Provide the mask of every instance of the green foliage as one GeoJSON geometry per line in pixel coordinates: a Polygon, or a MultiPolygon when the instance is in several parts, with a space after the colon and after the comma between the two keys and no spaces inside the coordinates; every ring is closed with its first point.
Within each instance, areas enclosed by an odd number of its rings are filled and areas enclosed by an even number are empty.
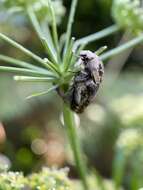
{"type": "Polygon", "coordinates": [[[20,172],[9,172],[3,171],[5,172],[0,173],[0,190],[52,190],[50,189],[59,190],[71,190],[72,188],[72,184],[68,178],[67,177],[67,169],[59,169],[61,170],[53,169],[43,168],[41,172],[37,173],[34,173],[27,177],[23,177],[25,176],[20,172]]]}

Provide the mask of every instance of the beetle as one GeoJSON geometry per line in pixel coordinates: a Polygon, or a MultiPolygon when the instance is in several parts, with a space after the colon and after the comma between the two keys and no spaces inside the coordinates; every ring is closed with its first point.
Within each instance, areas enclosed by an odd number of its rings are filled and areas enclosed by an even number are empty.
{"type": "Polygon", "coordinates": [[[102,81],[104,72],[104,68],[102,63],[98,56],[95,53],[88,50],[84,50],[80,52],[78,63],[79,64],[81,65],[81,69],[76,73],[73,79],[72,83],[66,93],[63,93],[59,88],[58,92],[59,94],[70,107],[74,112],[78,113],[82,113],[88,105],[92,102],[96,95],[102,81]]]}

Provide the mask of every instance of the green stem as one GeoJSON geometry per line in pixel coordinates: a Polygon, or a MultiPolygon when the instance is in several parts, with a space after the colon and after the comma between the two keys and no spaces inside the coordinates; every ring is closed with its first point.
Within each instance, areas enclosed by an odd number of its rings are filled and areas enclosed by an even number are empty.
{"type": "Polygon", "coordinates": [[[66,39],[66,34],[64,32],[60,37],[59,42],[60,54],[62,52],[66,39]]]}
{"type": "Polygon", "coordinates": [[[36,97],[37,97],[48,94],[50,92],[56,90],[58,86],[56,85],[54,86],[53,86],[46,91],[35,93],[27,97],[26,99],[30,99],[36,97]]]}
{"type": "Polygon", "coordinates": [[[85,47],[88,43],[89,43],[100,39],[110,35],[120,30],[120,29],[117,25],[113,25],[111,26],[106,28],[100,31],[95,33],[96,34],[92,34],[86,37],[84,37],[76,41],[74,45],[74,49],[75,51],[78,47],[79,46],[82,44],[84,44],[85,47]]]}
{"type": "Polygon", "coordinates": [[[29,19],[30,20],[32,25],[36,32],[43,45],[47,52],[47,53],[50,57],[54,63],[57,63],[57,59],[56,58],[53,54],[53,53],[50,48],[49,45],[49,44],[42,31],[41,32],[41,27],[38,21],[34,11],[32,7],[30,6],[27,7],[27,12],[29,19]]]}
{"type": "Polygon", "coordinates": [[[71,33],[72,27],[72,25],[74,21],[75,12],[78,1],[79,0],[72,0],[71,8],[69,18],[67,29],[66,36],[66,42],[64,50],[64,52],[65,54],[67,50],[70,42],[71,33]]]}
{"type": "Polygon", "coordinates": [[[23,76],[14,76],[14,80],[18,81],[27,82],[53,82],[56,80],[54,78],[48,77],[37,77],[23,76]]]}
{"type": "Polygon", "coordinates": [[[104,61],[107,59],[117,55],[118,54],[119,54],[126,50],[135,46],[142,42],[143,42],[143,34],[133,39],[122,45],[120,45],[120,46],[109,51],[108,51],[100,56],[100,58],[104,61]]]}
{"type": "MultiPolygon", "coordinates": [[[[84,45],[83,44],[81,45],[80,46],[77,50],[76,55],[73,56],[71,62],[71,66],[75,66],[73,65],[75,64],[80,53],[84,48],[84,45]]],[[[75,52],[74,50],[73,52],[75,52]]]]}
{"type": "Polygon", "coordinates": [[[44,69],[33,65],[24,61],[19,60],[8,56],[2,55],[0,53],[0,60],[6,62],[7,62],[15,66],[18,66],[30,69],[35,70],[42,72],[47,73],[48,71],[44,69]]]}
{"type": "Polygon", "coordinates": [[[56,52],[54,46],[53,40],[51,34],[50,29],[48,25],[48,20],[45,19],[41,24],[42,30],[46,39],[47,39],[48,43],[50,48],[53,53],[54,57],[56,54],[56,52]]]}
{"type": "Polygon", "coordinates": [[[75,39],[73,38],[71,38],[70,43],[69,45],[66,53],[63,60],[64,68],[64,72],[67,72],[70,67],[72,59],[73,52],[72,51],[73,46],[74,42],[75,39]]]}
{"type": "Polygon", "coordinates": [[[71,146],[74,156],[76,164],[76,166],[78,170],[80,177],[81,178],[84,189],[85,190],[89,190],[88,185],[86,177],[87,173],[87,169],[83,158],[82,156],[83,154],[79,140],[79,138],[77,134],[76,128],[74,120],[74,116],[73,112],[69,109],[67,105],[64,104],[63,111],[64,121],[67,131],[67,132],[71,146]]]}
{"type": "Polygon", "coordinates": [[[46,61],[46,62],[41,58],[35,54],[33,53],[32,52],[21,45],[8,37],[1,33],[0,34],[0,38],[2,39],[13,46],[14,47],[20,50],[25,53],[25,54],[29,56],[38,62],[43,66],[49,70],[53,71],[57,73],[57,71],[52,69],[54,68],[50,66],[55,64],[51,63],[47,58],[46,61]]]}
{"type": "Polygon", "coordinates": [[[29,56],[43,65],[43,60],[38,56],[33,53],[29,50],[24,47],[15,41],[11,39],[5,35],[1,33],[0,34],[0,38],[10,44],[14,47],[20,50],[25,53],[25,54],[29,56]]]}
{"type": "Polygon", "coordinates": [[[49,71],[49,75],[48,73],[44,73],[28,69],[21,68],[11,67],[0,66],[0,72],[5,72],[3,71],[11,73],[10,72],[12,73],[25,74],[32,76],[42,76],[53,77],[53,76],[49,71]]]}
{"type": "Polygon", "coordinates": [[[60,61],[60,52],[58,38],[57,25],[56,21],[55,12],[53,8],[51,0],[48,0],[48,5],[49,5],[52,18],[52,25],[53,37],[54,43],[56,48],[59,61],[60,61]]]}

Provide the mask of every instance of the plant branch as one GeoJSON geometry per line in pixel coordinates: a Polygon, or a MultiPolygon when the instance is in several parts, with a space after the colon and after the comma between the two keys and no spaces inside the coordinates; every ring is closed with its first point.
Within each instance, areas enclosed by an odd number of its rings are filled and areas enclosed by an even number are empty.
{"type": "Polygon", "coordinates": [[[54,90],[59,86],[56,85],[54,86],[53,86],[46,91],[35,93],[27,97],[26,99],[29,99],[40,96],[45,95],[54,90]]]}
{"type": "MultiPolygon", "coordinates": [[[[84,45],[83,44],[81,45],[80,46],[77,50],[76,53],[76,55],[72,57],[71,64],[71,66],[73,66],[77,60],[78,56],[83,49],[84,49],[84,45]]],[[[75,50],[72,51],[75,53],[75,50]]]]}
{"type": "Polygon", "coordinates": [[[47,70],[31,64],[24,61],[19,60],[11,57],[0,54],[0,60],[6,62],[7,62],[15,66],[18,66],[30,69],[35,70],[46,73],[49,72],[47,70]]]}
{"type": "Polygon", "coordinates": [[[50,49],[49,44],[42,31],[41,32],[41,27],[38,21],[34,11],[32,7],[33,6],[28,6],[27,8],[27,12],[29,19],[30,20],[32,25],[36,32],[43,45],[47,52],[47,53],[50,57],[52,61],[52,62],[57,63],[57,59],[51,50],[51,47],[50,49]]]}
{"type": "Polygon", "coordinates": [[[48,73],[44,73],[28,69],[21,68],[11,67],[0,66],[0,72],[5,72],[3,71],[8,72],[21,74],[25,74],[33,76],[41,76],[54,77],[52,73],[49,72],[49,75],[48,73]]]}
{"type": "Polygon", "coordinates": [[[77,5],[78,1],[79,0],[72,0],[71,8],[69,18],[67,29],[66,36],[66,41],[64,50],[64,54],[65,54],[68,48],[70,41],[71,35],[72,25],[74,21],[74,18],[77,5]]]}
{"type": "Polygon", "coordinates": [[[35,60],[42,64],[42,66],[46,66],[45,65],[43,62],[42,58],[41,58],[35,54],[33,53],[29,50],[24,47],[15,41],[11,39],[5,35],[1,33],[0,34],[0,38],[8,43],[14,47],[20,50],[25,53],[25,54],[29,56],[35,60]]]}
{"type": "MultiPolygon", "coordinates": [[[[33,53],[32,52],[21,45],[8,37],[5,35],[1,33],[0,34],[0,38],[2,39],[13,46],[14,47],[20,50],[26,54],[27,55],[34,59],[38,62],[43,66],[49,70],[54,71],[52,70],[54,69],[50,66],[55,64],[51,63],[47,58],[46,62],[41,58],[35,54],[33,53]]],[[[57,74],[57,72],[55,69],[54,72],[56,72],[57,74]]]]}
{"type": "Polygon", "coordinates": [[[67,130],[67,132],[71,146],[73,153],[76,165],[77,168],[84,188],[84,190],[89,190],[88,185],[86,177],[86,166],[83,158],[82,155],[81,144],[80,146],[79,138],[77,134],[73,112],[71,112],[71,111],[68,107],[68,106],[64,104],[63,110],[64,122],[65,126],[67,130]]]}
{"type": "Polygon", "coordinates": [[[23,76],[14,76],[14,80],[18,81],[27,82],[50,82],[48,83],[53,82],[56,80],[54,78],[48,77],[37,77],[23,76]]]}
{"type": "Polygon", "coordinates": [[[82,44],[84,44],[84,47],[89,43],[100,39],[110,35],[120,30],[120,29],[117,25],[113,25],[111,26],[106,28],[100,31],[90,35],[82,38],[76,41],[74,45],[74,49],[75,51],[78,47],[79,46],[82,44]]]}
{"type": "Polygon", "coordinates": [[[53,53],[54,57],[56,53],[54,46],[53,40],[51,34],[50,29],[48,25],[48,21],[46,20],[44,20],[41,24],[42,30],[46,39],[47,39],[48,43],[50,48],[53,53]]]}
{"type": "Polygon", "coordinates": [[[67,51],[64,57],[63,63],[64,65],[64,72],[67,72],[70,67],[71,63],[72,63],[72,59],[73,51],[72,50],[74,42],[75,39],[73,38],[71,38],[67,51]]]}
{"type": "Polygon", "coordinates": [[[53,38],[56,49],[57,51],[59,61],[60,59],[60,52],[58,38],[57,25],[55,16],[55,12],[53,8],[51,0],[48,0],[48,4],[50,8],[52,19],[52,24],[53,38]]]}
{"type": "Polygon", "coordinates": [[[100,56],[100,58],[104,61],[109,58],[117,55],[118,54],[119,54],[128,49],[137,45],[142,42],[143,42],[143,34],[141,34],[141,35],[133,39],[122,45],[120,45],[120,46],[109,51],[108,51],[100,56]]]}

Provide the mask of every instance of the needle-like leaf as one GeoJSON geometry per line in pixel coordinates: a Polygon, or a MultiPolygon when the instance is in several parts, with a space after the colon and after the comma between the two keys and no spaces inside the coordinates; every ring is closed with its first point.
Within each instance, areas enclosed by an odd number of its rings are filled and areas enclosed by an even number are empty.
{"type": "Polygon", "coordinates": [[[20,50],[25,53],[25,54],[29,56],[37,61],[43,65],[41,66],[45,66],[44,62],[43,61],[40,57],[33,53],[29,50],[22,46],[22,45],[11,39],[5,35],[1,33],[0,34],[0,38],[10,44],[14,47],[20,50]]]}
{"type": "Polygon", "coordinates": [[[71,64],[72,59],[73,51],[72,51],[75,38],[72,38],[69,45],[66,53],[64,57],[63,63],[64,65],[64,72],[66,72],[69,68],[71,64]]]}
{"type": "Polygon", "coordinates": [[[99,56],[101,54],[107,49],[107,46],[104,46],[100,48],[94,53],[99,56]]]}
{"type": "Polygon", "coordinates": [[[42,76],[53,77],[54,76],[51,72],[43,73],[39,71],[27,69],[23,68],[11,67],[0,66],[0,72],[5,72],[3,71],[11,73],[10,72],[12,73],[25,74],[33,76],[42,76]]]}
{"type": "Polygon", "coordinates": [[[53,38],[56,49],[57,50],[58,58],[59,60],[60,55],[59,54],[60,50],[59,52],[59,46],[58,37],[57,26],[55,14],[52,4],[51,0],[48,0],[48,3],[50,10],[52,18],[52,26],[53,38]]]}
{"type": "Polygon", "coordinates": [[[26,99],[29,99],[40,96],[45,95],[54,90],[59,86],[56,86],[58,85],[54,86],[50,88],[46,91],[37,93],[35,93],[27,97],[26,99]]]}
{"type": "Polygon", "coordinates": [[[55,81],[57,79],[50,77],[37,77],[23,76],[14,76],[14,80],[16,81],[29,82],[49,82],[50,83],[55,81]]]}
{"type": "Polygon", "coordinates": [[[53,71],[59,74],[60,70],[57,69],[59,68],[55,68],[59,71],[57,72],[54,68],[54,71],[52,66],[51,68],[51,65],[55,65],[46,58],[46,62],[41,58],[35,54],[33,53],[32,52],[21,45],[8,37],[5,35],[1,33],[0,34],[0,38],[7,42],[18,49],[22,51],[27,55],[34,59],[38,62],[43,66],[49,70],[53,71]]]}
{"type": "Polygon", "coordinates": [[[120,29],[117,25],[113,25],[113,26],[108,27],[100,31],[90,35],[82,38],[76,41],[74,45],[74,50],[76,50],[80,45],[84,44],[84,47],[89,43],[100,39],[112,34],[120,30],[120,29]]]}
{"type": "Polygon", "coordinates": [[[100,57],[103,61],[120,53],[121,53],[127,49],[135,46],[142,42],[143,42],[143,34],[141,34],[141,35],[129,41],[122,45],[121,45],[118,47],[108,51],[100,56],[100,57]]]}
{"type": "Polygon", "coordinates": [[[42,29],[41,31],[41,27],[40,25],[33,9],[32,6],[28,6],[27,9],[27,13],[32,24],[34,29],[35,29],[36,32],[38,36],[46,50],[47,53],[50,57],[52,61],[52,62],[57,63],[57,59],[51,50],[49,46],[49,44],[43,33],[42,29]]]}
{"type": "Polygon", "coordinates": [[[30,69],[35,70],[42,72],[47,73],[47,70],[43,68],[41,68],[37,66],[31,64],[24,61],[19,60],[8,56],[2,55],[0,53],[0,59],[1,61],[9,63],[15,66],[22,67],[30,69]]]}
{"type": "Polygon", "coordinates": [[[79,0],[72,0],[71,8],[69,17],[67,29],[66,36],[66,41],[64,50],[64,54],[65,54],[68,48],[70,41],[72,29],[72,25],[74,21],[75,12],[78,1],[79,0]]]}

